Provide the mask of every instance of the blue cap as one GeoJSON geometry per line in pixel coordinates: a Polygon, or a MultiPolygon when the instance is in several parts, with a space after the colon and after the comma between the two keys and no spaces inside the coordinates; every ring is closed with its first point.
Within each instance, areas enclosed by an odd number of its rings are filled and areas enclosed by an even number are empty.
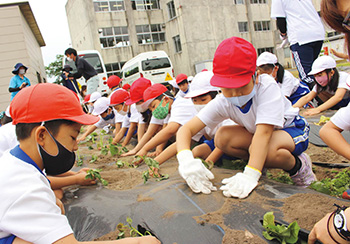
{"type": "Polygon", "coordinates": [[[24,67],[26,71],[28,68],[21,63],[17,63],[14,67],[15,69],[11,72],[14,74],[18,74],[19,69],[22,67],[24,67]]]}

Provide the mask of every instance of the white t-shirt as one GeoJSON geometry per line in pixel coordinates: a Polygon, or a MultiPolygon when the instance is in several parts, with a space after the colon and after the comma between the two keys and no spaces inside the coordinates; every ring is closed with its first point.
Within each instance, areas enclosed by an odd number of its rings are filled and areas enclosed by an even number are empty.
{"type": "Polygon", "coordinates": [[[10,122],[0,127],[0,157],[2,156],[4,152],[15,147],[15,146],[19,144],[19,143],[17,140],[15,129],[17,127],[10,122]]]}
{"type": "Polygon", "coordinates": [[[68,235],[73,233],[66,216],[62,215],[60,209],[56,204],[56,199],[48,181],[45,176],[41,174],[37,168],[13,156],[7,151],[0,159],[3,163],[0,173],[0,192],[1,196],[0,213],[0,238],[8,237],[12,234],[31,243],[42,244],[52,243],[68,235]]]}
{"type": "MultiPolygon", "coordinates": [[[[347,84],[347,80],[349,80],[350,82],[350,75],[346,72],[340,71],[339,74],[338,89],[341,88],[345,88],[347,90],[343,98],[344,99],[345,99],[349,98],[350,94],[349,93],[350,88],[347,84]]],[[[319,87],[317,83],[315,83],[315,85],[312,90],[313,91],[317,93],[317,91],[319,87]]],[[[333,95],[334,95],[336,91],[330,91],[328,87],[325,91],[330,94],[333,95]]]]}
{"type": "Polygon", "coordinates": [[[298,43],[301,45],[312,42],[316,41],[320,41],[324,40],[325,34],[324,28],[320,18],[316,10],[315,9],[311,0],[272,0],[271,7],[271,18],[275,18],[279,17],[286,18],[287,26],[287,31],[288,39],[291,45],[298,43]]]}
{"type": "Polygon", "coordinates": [[[283,84],[279,83],[278,84],[280,87],[283,95],[287,97],[290,97],[298,88],[300,84],[300,81],[292,75],[289,71],[285,70],[285,71],[282,83],[283,84]]]}
{"type": "Polygon", "coordinates": [[[181,90],[179,90],[175,97],[176,98],[177,98],[179,97],[184,98],[186,94],[190,91],[190,84],[188,84],[188,89],[186,93],[185,93],[181,90]]]}
{"type": "Polygon", "coordinates": [[[198,113],[197,117],[207,126],[214,127],[226,119],[231,119],[236,123],[246,128],[250,133],[254,134],[256,129],[256,125],[261,124],[267,124],[274,125],[276,129],[290,126],[296,115],[298,115],[299,109],[295,108],[292,108],[290,101],[282,95],[281,91],[275,80],[271,76],[263,73],[259,78],[258,84],[256,84],[256,94],[252,99],[252,103],[248,111],[244,113],[236,106],[231,103],[221,94],[216,96],[216,98],[210,102],[198,113]]]}
{"type": "Polygon", "coordinates": [[[129,109],[130,113],[130,117],[129,118],[129,114],[125,115],[122,123],[122,128],[128,128],[130,127],[130,123],[144,123],[142,115],[137,111],[136,106],[135,104],[131,104],[129,109]]]}
{"type": "Polygon", "coordinates": [[[343,130],[350,131],[350,115],[349,117],[350,111],[350,102],[347,106],[342,108],[337,111],[335,115],[331,117],[331,122],[332,122],[338,127],[343,130]]]}
{"type": "MultiPolygon", "coordinates": [[[[106,126],[110,125],[114,125],[115,123],[115,115],[113,119],[106,120],[104,119],[99,115],[98,118],[99,116],[99,120],[98,122],[94,124],[97,128],[104,128],[106,126]]],[[[115,112],[114,113],[116,116],[115,112]]]]}
{"type": "Polygon", "coordinates": [[[166,118],[162,120],[161,119],[157,119],[152,115],[150,122],[150,124],[154,124],[161,125],[168,124],[168,122],[170,117],[169,113],[166,118]]]}
{"type": "Polygon", "coordinates": [[[227,119],[223,121],[214,127],[214,128],[207,126],[204,128],[206,134],[212,139],[213,139],[218,129],[223,126],[236,125],[236,123],[230,119],[227,119]]]}

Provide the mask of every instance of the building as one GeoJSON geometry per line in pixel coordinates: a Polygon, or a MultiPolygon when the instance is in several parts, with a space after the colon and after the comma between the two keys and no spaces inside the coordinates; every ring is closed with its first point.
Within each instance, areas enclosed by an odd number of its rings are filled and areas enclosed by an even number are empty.
{"type": "MultiPolygon", "coordinates": [[[[211,69],[213,56],[217,47],[222,40],[232,36],[241,37],[251,42],[256,48],[259,55],[264,51],[274,52],[285,65],[292,66],[289,49],[277,49],[276,47],[281,43],[275,21],[270,19],[270,8],[271,0],[214,0],[208,1],[196,0],[88,0],[67,0],[66,10],[73,47],[78,50],[97,49],[102,55],[109,74],[120,74],[120,70],[124,63],[141,52],[156,50],[163,50],[167,52],[174,66],[175,74],[182,73],[193,75],[205,68],[211,69]]],[[[320,4],[320,0],[314,0],[315,6],[320,4]]]]}
{"type": "Polygon", "coordinates": [[[45,46],[45,43],[32,11],[29,2],[17,2],[19,3],[0,4],[0,33],[1,31],[0,45],[0,110],[5,110],[10,101],[10,94],[8,90],[9,82],[13,75],[11,71],[13,70],[16,63],[21,62],[29,68],[26,75],[32,84],[43,82],[46,82],[46,74],[41,49],[41,47],[45,46]]]}

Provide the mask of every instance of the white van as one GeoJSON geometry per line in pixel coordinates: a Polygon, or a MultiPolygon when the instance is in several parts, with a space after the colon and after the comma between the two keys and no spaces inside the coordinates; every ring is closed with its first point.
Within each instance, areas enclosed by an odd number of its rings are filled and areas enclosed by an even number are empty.
{"type": "Polygon", "coordinates": [[[127,83],[131,84],[137,79],[141,77],[151,80],[152,84],[159,83],[166,85],[170,81],[174,79],[174,72],[173,67],[171,61],[165,51],[152,51],[150,52],[145,52],[138,55],[133,58],[124,64],[122,68],[123,80],[123,84],[127,83]]]}
{"type": "MultiPolygon", "coordinates": [[[[102,57],[98,51],[94,50],[86,50],[82,51],[77,51],[77,53],[80,58],[84,58],[88,63],[92,65],[97,72],[98,73],[99,81],[98,91],[102,94],[106,94],[109,90],[108,86],[107,85],[107,72],[102,57]]],[[[65,57],[62,65],[69,64],[73,69],[72,73],[76,73],[77,71],[74,61],[70,62],[69,63],[65,57]]],[[[82,76],[81,78],[76,80],[81,84],[79,85],[86,85],[86,81],[82,76]]]]}

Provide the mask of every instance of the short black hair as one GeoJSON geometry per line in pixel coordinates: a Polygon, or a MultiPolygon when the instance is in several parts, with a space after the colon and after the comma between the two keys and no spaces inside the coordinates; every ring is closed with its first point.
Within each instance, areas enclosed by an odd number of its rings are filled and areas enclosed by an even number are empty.
{"type": "Polygon", "coordinates": [[[209,92],[198,96],[195,98],[200,98],[205,96],[210,95],[211,99],[213,99],[219,94],[218,91],[211,91],[209,92]]]}
{"type": "Polygon", "coordinates": [[[67,55],[68,54],[69,55],[74,54],[74,56],[77,56],[77,51],[73,48],[69,48],[67,49],[66,49],[64,54],[67,55]]]}
{"type": "Polygon", "coordinates": [[[5,113],[3,117],[1,120],[1,125],[4,125],[8,123],[12,122],[12,118],[7,116],[6,115],[5,113]]]}
{"type": "MultiPolygon", "coordinates": [[[[18,141],[23,140],[29,138],[31,134],[33,129],[41,125],[41,123],[18,123],[16,126],[16,133],[17,139],[18,141]]],[[[56,136],[59,130],[60,126],[64,124],[67,125],[71,125],[77,122],[75,122],[68,120],[58,119],[60,120],[54,120],[46,122],[44,126],[48,129],[53,136],[56,136]]]]}
{"type": "Polygon", "coordinates": [[[188,85],[188,81],[189,80],[185,79],[176,85],[179,85],[177,86],[185,84],[186,82],[188,85]]]}

